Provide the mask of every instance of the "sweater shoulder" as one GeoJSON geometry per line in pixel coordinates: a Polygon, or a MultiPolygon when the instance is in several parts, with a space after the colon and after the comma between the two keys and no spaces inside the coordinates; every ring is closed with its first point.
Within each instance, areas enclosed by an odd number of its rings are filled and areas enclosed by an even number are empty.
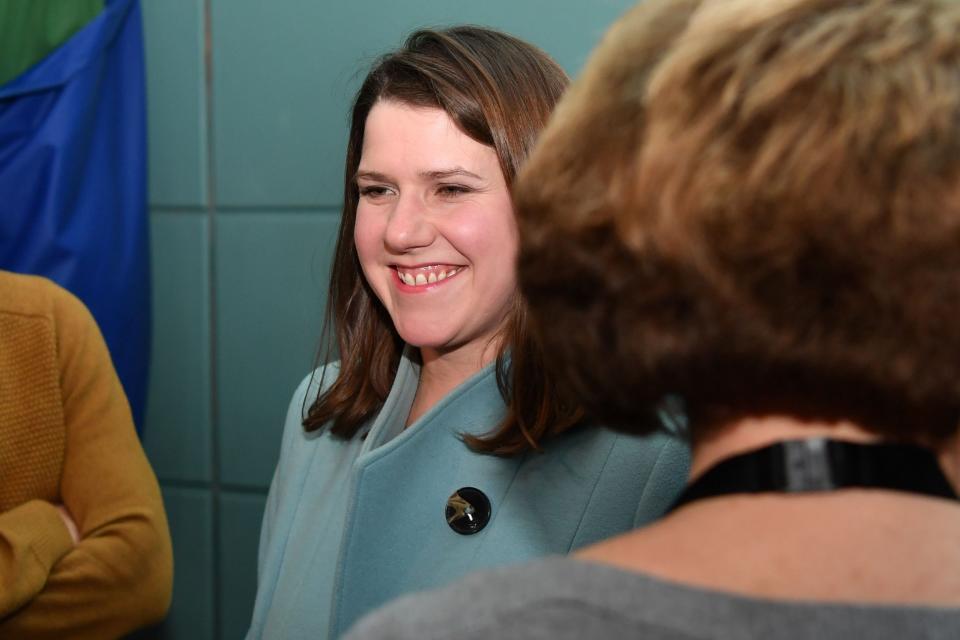
{"type": "Polygon", "coordinates": [[[76,296],[52,281],[42,276],[29,275],[0,270],[0,313],[14,315],[45,318],[55,321],[65,317],[87,317],[89,313],[84,305],[76,296]]]}

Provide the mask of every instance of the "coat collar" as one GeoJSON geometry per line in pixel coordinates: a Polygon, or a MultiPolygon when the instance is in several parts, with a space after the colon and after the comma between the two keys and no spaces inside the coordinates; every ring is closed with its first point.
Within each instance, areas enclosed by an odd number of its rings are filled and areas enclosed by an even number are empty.
{"type": "Polygon", "coordinates": [[[496,381],[496,361],[490,363],[459,385],[408,428],[404,428],[408,416],[418,387],[421,367],[415,346],[405,345],[393,384],[382,408],[368,430],[361,453],[368,452],[390,442],[407,431],[441,428],[437,425],[445,422],[436,418],[451,406],[459,403],[467,396],[489,396],[491,400],[503,403],[496,381]]]}

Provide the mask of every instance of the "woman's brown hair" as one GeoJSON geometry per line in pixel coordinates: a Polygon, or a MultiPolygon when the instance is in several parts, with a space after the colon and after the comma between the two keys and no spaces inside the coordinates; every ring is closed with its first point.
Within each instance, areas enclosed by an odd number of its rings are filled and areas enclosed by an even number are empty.
{"type": "Polygon", "coordinates": [[[593,417],[636,434],[649,428],[641,419],[648,405],[667,392],[684,397],[694,438],[713,423],[749,415],[788,415],[807,420],[852,420],[886,438],[933,442],[955,434],[960,418],[960,4],[935,0],[730,0],[704,3],[648,0],[616,27],[561,104],[514,187],[521,241],[518,278],[554,373],[593,417]]]}
{"type": "MultiPolygon", "coordinates": [[[[509,187],[569,81],[565,73],[549,56],[533,46],[507,34],[481,27],[463,26],[442,30],[420,30],[410,35],[401,48],[380,58],[366,77],[354,100],[345,167],[343,211],[332,272],[324,330],[327,362],[335,345],[340,361],[338,377],[315,399],[302,424],[310,432],[329,424],[333,435],[351,438],[382,408],[397,370],[403,343],[385,310],[363,277],[353,239],[358,197],[355,175],[360,161],[367,115],[378,101],[390,100],[414,106],[443,109],[465,134],[496,151],[505,180],[509,187]]],[[[501,348],[496,363],[498,386],[508,406],[505,420],[485,437],[464,436],[468,444],[477,451],[508,455],[536,448],[541,439],[575,426],[583,413],[560,393],[544,368],[541,347],[528,328],[525,305],[518,295],[503,331],[501,348]]]]}

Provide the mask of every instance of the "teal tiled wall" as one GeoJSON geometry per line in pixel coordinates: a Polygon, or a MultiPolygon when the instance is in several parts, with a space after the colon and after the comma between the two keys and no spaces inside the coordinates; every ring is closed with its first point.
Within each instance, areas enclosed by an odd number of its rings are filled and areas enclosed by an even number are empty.
{"type": "Polygon", "coordinates": [[[174,590],[170,613],[159,631],[159,638],[183,640],[215,637],[215,585],[214,565],[210,561],[215,552],[214,523],[213,518],[214,508],[212,492],[208,489],[163,487],[163,496],[170,524],[175,563],[174,590]]]}
{"type": "Polygon", "coordinates": [[[210,327],[209,234],[206,214],[193,212],[154,212],[151,221],[153,288],[153,326],[151,384],[149,388],[146,423],[157,427],[144,430],[144,443],[156,473],[163,479],[207,483],[213,480],[211,457],[211,404],[210,327]]]}
{"type": "Polygon", "coordinates": [[[148,61],[148,85],[149,187],[151,204],[203,207],[207,199],[207,152],[205,82],[203,54],[205,44],[203,0],[144,0],[142,4],[145,29],[145,54],[148,61]]]}
{"type": "Polygon", "coordinates": [[[154,324],[151,384],[144,444],[164,489],[174,542],[176,571],[174,600],[169,618],[153,635],[169,640],[241,638],[249,621],[256,581],[256,549],[265,496],[278,453],[280,431],[291,392],[314,362],[338,216],[349,101],[370,61],[416,27],[468,23],[496,26],[540,45],[575,75],[607,26],[632,3],[627,0],[487,0],[483,3],[436,0],[330,2],[326,0],[143,0],[147,64],[154,324]]]}
{"type": "Polygon", "coordinates": [[[339,218],[335,212],[312,212],[292,213],[267,212],[222,214],[217,221],[215,273],[218,301],[216,329],[217,397],[221,427],[219,431],[220,477],[225,484],[258,487],[268,486],[279,449],[280,431],[291,393],[313,364],[328,280],[328,269],[339,218]]]}

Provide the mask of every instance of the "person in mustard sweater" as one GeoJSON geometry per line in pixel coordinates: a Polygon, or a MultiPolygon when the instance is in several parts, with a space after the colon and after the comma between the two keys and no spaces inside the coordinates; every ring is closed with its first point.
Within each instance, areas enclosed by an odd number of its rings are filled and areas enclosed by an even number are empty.
{"type": "Polygon", "coordinates": [[[135,434],[130,410],[99,329],[85,306],[74,296],[46,279],[0,271],[0,585],[0,638],[97,638],[115,638],[164,618],[172,593],[172,548],[158,483],[135,434]]]}

